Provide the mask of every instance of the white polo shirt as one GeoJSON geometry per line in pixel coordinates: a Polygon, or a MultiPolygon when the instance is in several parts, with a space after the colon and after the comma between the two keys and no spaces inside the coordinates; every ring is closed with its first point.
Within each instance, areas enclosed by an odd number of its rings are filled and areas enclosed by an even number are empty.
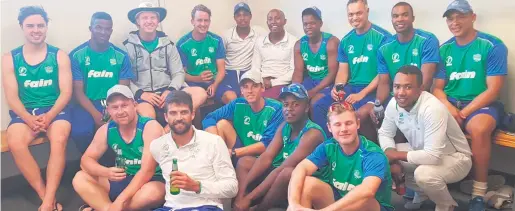
{"type": "Polygon", "coordinates": [[[268,35],[258,38],[255,45],[252,66],[252,71],[260,72],[263,78],[271,76],[277,78],[271,80],[273,86],[291,84],[294,67],[294,48],[297,38],[286,31],[283,39],[275,44],[271,43],[268,35]]]}
{"type": "Polygon", "coordinates": [[[263,28],[259,27],[252,26],[249,34],[243,39],[239,36],[236,30],[236,25],[227,30],[222,36],[224,43],[226,51],[226,69],[228,70],[245,71],[250,70],[252,63],[252,56],[254,51],[255,41],[262,35],[266,34],[266,32],[263,28]]]}
{"type": "Polygon", "coordinates": [[[232,165],[226,144],[221,137],[201,130],[194,129],[194,135],[191,141],[187,144],[179,148],[173,140],[170,133],[166,134],[150,143],[150,152],[161,168],[163,176],[166,182],[166,186],[165,207],[172,207],[172,210],[197,207],[207,205],[213,205],[223,209],[222,199],[235,197],[238,190],[238,184],[235,171],[232,165]],[[201,182],[201,191],[199,194],[181,189],[179,195],[171,195],[169,191],[170,189],[170,175],[172,171],[172,158],[178,158],[178,170],[186,174],[194,180],[201,182]]]}
{"type": "Polygon", "coordinates": [[[392,98],[387,107],[385,113],[385,117],[378,133],[379,142],[383,150],[396,147],[394,139],[397,129],[403,133],[413,151],[409,151],[407,155],[408,163],[419,165],[435,165],[439,164],[443,155],[449,155],[458,152],[471,156],[472,154],[466,138],[460,127],[446,107],[433,95],[425,91],[423,91],[413,108],[409,112],[398,106],[395,98],[392,98]]]}

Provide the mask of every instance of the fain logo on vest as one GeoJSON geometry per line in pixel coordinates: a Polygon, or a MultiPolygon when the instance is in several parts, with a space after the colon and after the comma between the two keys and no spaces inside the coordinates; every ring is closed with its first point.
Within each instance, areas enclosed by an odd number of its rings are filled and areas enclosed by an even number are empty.
{"type": "Polygon", "coordinates": [[[256,141],[260,141],[262,139],[262,135],[260,134],[254,134],[254,132],[253,131],[249,131],[247,135],[247,138],[251,138],[256,141]]]}
{"type": "Polygon", "coordinates": [[[476,74],[476,72],[469,72],[465,71],[460,73],[456,72],[451,73],[449,80],[451,81],[455,80],[466,79],[471,79],[475,78],[476,74]]]}
{"type": "Polygon", "coordinates": [[[24,83],[24,87],[29,88],[34,88],[47,87],[52,85],[53,83],[54,82],[50,79],[47,80],[41,79],[39,81],[25,80],[24,83]]]}
{"type": "Polygon", "coordinates": [[[114,73],[113,72],[109,72],[105,70],[100,71],[90,70],[88,73],[88,78],[112,78],[114,77],[114,73]]]}
{"type": "Polygon", "coordinates": [[[353,62],[352,62],[353,64],[366,63],[368,62],[369,58],[370,57],[366,56],[360,55],[362,56],[356,57],[353,58],[353,62]]]}
{"type": "Polygon", "coordinates": [[[355,186],[351,184],[350,184],[347,182],[342,183],[337,181],[333,178],[333,184],[336,189],[343,191],[350,191],[355,188],[355,186]]]}
{"type": "Polygon", "coordinates": [[[211,58],[207,57],[203,58],[205,59],[200,58],[196,60],[195,65],[198,66],[206,64],[211,64],[211,58]]]}
{"type": "Polygon", "coordinates": [[[307,65],[306,69],[310,72],[317,73],[315,72],[319,72],[325,70],[325,67],[324,67],[315,66],[307,65]]]}

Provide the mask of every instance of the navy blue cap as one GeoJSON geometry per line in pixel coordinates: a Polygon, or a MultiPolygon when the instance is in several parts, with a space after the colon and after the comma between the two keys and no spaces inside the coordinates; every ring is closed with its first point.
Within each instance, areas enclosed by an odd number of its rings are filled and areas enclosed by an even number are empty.
{"type": "Polygon", "coordinates": [[[302,15],[303,16],[308,14],[312,14],[317,16],[321,21],[322,19],[322,15],[320,9],[316,8],[318,7],[312,6],[314,7],[310,7],[303,10],[302,15]]]}
{"type": "Polygon", "coordinates": [[[235,14],[241,9],[243,9],[250,13],[251,13],[251,11],[249,5],[243,2],[239,2],[241,3],[236,4],[234,8],[234,14],[235,14]]]}
{"type": "Polygon", "coordinates": [[[466,13],[473,12],[472,8],[468,1],[466,0],[455,0],[449,4],[446,10],[443,15],[443,17],[445,17],[449,15],[451,11],[457,11],[461,13],[466,13]]]}
{"type": "Polygon", "coordinates": [[[287,86],[284,86],[281,90],[281,94],[280,92],[279,98],[282,99],[288,94],[292,94],[293,95],[299,99],[309,99],[308,92],[302,84],[294,83],[291,84],[287,86]]]}

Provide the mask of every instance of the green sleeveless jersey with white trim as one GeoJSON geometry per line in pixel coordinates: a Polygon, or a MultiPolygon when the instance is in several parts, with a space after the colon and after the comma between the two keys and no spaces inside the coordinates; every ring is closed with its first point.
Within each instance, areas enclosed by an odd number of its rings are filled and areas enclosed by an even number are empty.
{"type": "Polygon", "coordinates": [[[315,54],[309,46],[309,39],[306,35],[301,38],[300,49],[304,62],[304,66],[305,70],[312,79],[321,80],[327,76],[329,71],[328,67],[328,63],[327,58],[328,60],[327,49],[327,44],[329,40],[333,35],[329,33],[322,32],[322,41],[318,50],[315,54]]]}
{"type": "MultiPolygon", "coordinates": [[[[141,166],[141,161],[143,153],[144,146],[143,135],[143,131],[145,126],[147,122],[151,121],[153,119],[146,117],[138,116],[135,136],[130,143],[126,143],[121,136],[118,126],[114,121],[110,121],[108,126],[107,139],[108,145],[117,155],[121,157],[125,160],[126,172],[129,175],[134,175],[140,170],[141,166]]],[[[163,173],[158,165],[154,175],[160,175],[163,173]]]]}
{"type": "Polygon", "coordinates": [[[29,65],[25,60],[23,53],[23,45],[11,51],[13,61],[14,71],[18,86],[18,95],[21,101],[26,108],[36,108],[53,106],[60,93],[58,77],[58,67],[57,54],[59,49],[51,45],[47,44],[47,52],[46,57],[43,61],[36,65],[29,65]]]}

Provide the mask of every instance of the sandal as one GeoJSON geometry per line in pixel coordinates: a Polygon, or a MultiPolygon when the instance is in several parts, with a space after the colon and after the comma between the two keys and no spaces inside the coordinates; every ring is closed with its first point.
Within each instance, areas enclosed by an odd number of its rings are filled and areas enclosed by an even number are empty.
{"type": "Polygon", "coordinates": [[[83,211],[88,208],[91,208],[90,211],[94,211],[94,209],[89,206],[90,205],[85,204],[83,205],[79,208],[79,211],[83,211]]]}
{"type": "Polygon", "coordinates": [[[61,204],[58,202],[57,201],[54,205],[54,209],[51,211],[59,211],[59,209],[58,205],[61,205],[61,211],[62,211],[63,207],[62,204],[61,204]]]}

